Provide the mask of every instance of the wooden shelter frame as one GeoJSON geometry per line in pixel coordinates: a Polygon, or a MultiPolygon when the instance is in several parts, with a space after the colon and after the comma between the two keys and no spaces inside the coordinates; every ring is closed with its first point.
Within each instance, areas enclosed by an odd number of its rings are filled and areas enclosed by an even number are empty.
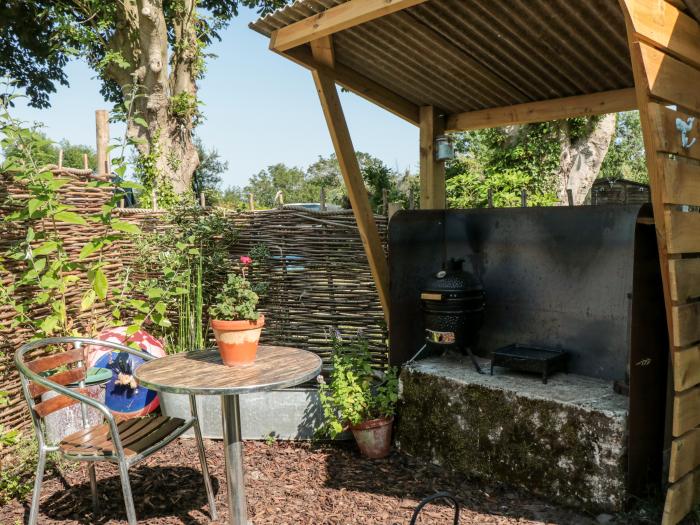
{"type": "Polygon", "coordinates": [[[432,106],[419,106],[382,84],[334,60],[334,37],[338,33],[425,3],[429,6],[431,0],[349,0],[271,32],[270,49],[311,70],[386,318],[389,323],[389,275],[386,257],[380,240],[338,94],[336,84],[350,90],[420,128],[420,165],[421,209],[445,209],[445,166],[434,159],[435,138],[444,133],[618,112],[639,109],[646,153],[661,266],[669,335],[673,385],[671,444],[666,503],[663,516],[663,525],[675,525],[700,502],[700,301],[700,213],[692,207],[700,206],[700,131],[695,119],[700,116],[700,23],[687,12],[700,12],[697,0],[618,0],[624,17],[635,87],[630,87],[452,114],[432,106]]]}

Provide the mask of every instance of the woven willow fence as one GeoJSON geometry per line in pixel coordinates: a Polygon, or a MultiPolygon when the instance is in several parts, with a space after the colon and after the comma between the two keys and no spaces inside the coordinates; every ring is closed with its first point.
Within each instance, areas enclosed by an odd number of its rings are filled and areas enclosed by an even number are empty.
{"type": "MultiPolygon", "coordinates": [[[[348,211],[318,213],[298,208],[286,208],[279,210],[227,214],[227,218],[238,233],[238,242],[231,256],[235,258],[247,254],[253,246],[262,243],[268,246],[271,255],[265,265],[264,279],[270,287],[260,307],[266,316],[266,327],[263,333],[263,343],[300,347],[315,352],[328,362],[331,351],[331,335],[336,330],[347,337],[360,331],[368,338],[375,363],[381,365],[386,363],[386,331],[379,301],[352,212],[348,211]]],[[[20,395],[18,378],[11,361],[16,348],[32,336],[25,330],[10,330],[0,328],[0,389],[10,393],[10,404],[0,410],[0,424],[10,428],[24,428],[28,423],[28,412],[20,395]]],[[[90,176],[79,170],[64,170],[59,175],[73,178],[73,182],[61,189],[65,201],[85,213],[97,212],[112,190],[108,188],[91,188],[87,186],[90,176]]],[[[117,275],[134,262],[137,255],[132,245],[122,241],[112,246],[103,256],[107,263],[105,270],[111,287],[117,284],[117,275]]],[[[127,210],[118,210],[123,219],[137,224],[145,231],[173,226],[166,223],[164,214],[150,210],[127,210]]],[[[72,289],[67,299],[82,333],[93,333],[103,327],[91,325],[91,320],[108,312],[88,312],[77,315],[81,297],[86,290],[84,284],[72,289]]],[[[93,226],[64,225],[62,232],[68,252],[76,256],[84,244],[95,234],[93,226]]],[[[0,251],[5,251],[10,244],[26,234],[16,224],[4,223],[1,219],[10,210],[0,207],[0,251]]],[[[0,175],[0,202],[9,193],[21,198],[23,191],[8,182],[8,178],[0,175]]],[[[6,321],[13,316],[13,309],[0,306],[0,320],[6,321]]],[[[9,273],[0,273],[0,282],[5,286],[12,278],[12,267],[8,266],[9,273]]],[[[386,235],[386,218],[376,217],[382,237],[386,235]]]]}

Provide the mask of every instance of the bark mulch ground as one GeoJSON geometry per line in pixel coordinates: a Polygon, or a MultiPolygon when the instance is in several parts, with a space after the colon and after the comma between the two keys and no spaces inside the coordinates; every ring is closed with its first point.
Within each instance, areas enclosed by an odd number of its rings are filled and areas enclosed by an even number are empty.
{"type": "MultiPolygon", "coordinates": [[[[361,457],[351,445],[317,445],[279,442],[272,444],[249,442],[244,445],[249,518],[256,525],[371,525],[408,524],[414,509],[420,500],[436,492],[446,490],[456,495],[463,505],[460,524],[541,524],[586,525],[596,522],[595,518],[553,506],[517,490],[490,485],[447,473],[437,466],[427,465],[395,452],[386,460],[370,460],[361,457]]],[[[206,500],[194,442],[183,438],[131,469],[131,477],[139,523],[151,525],[180,524],[189,525],[209,523],[206,500]]],[[[79,468],[67,469],[62,476],[55,475],[44,482],[39,523],[49,525],[126,524],[117,469],[111,464],[98,464],[98,482],[102,507],[97,515],[92,515],[89,488],[83,464],[79,468]]],[[[211,441],[207,443],[207,458],[213,475],[220,517],[216,523],[225,524],[227,513],[223,452],[221,442],[211,441]]],[[[0,508],[0,525],[23,524],[28,514],[28,503],[15,501],[0,508]]],[[[429,505],[418,522],[424,524],[452,524],[453,511],[445,505],[429,505]]]]}

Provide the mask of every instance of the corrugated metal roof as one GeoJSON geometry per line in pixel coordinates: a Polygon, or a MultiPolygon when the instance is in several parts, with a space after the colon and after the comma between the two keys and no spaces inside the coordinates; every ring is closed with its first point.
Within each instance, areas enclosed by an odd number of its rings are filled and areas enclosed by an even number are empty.
{"type": "MultiPolygon", "coordinates": [[[[634,87],[623,16],[617,0],[430,0],[424,3],[334,34],[335,60],[419,105],[433,105],[451,113],[455,113],[624,88],[634,87]]],[[[251,28],[269,37],[273,31],[343,3],[348,0],[300,0],[252,23],[251,28]]]]}

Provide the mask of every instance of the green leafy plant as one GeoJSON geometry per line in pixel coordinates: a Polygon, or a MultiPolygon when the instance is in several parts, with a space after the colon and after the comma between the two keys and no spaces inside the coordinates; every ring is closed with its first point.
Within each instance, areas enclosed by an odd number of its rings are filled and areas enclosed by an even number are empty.
{"type": "MultiPolygon", "coordinates": [[[[36,150],[43,147],[41,135],[34,128],[28,127],[10,115],[10,107],[19,95],[7,94],[0,98],[0,142],[4,151],[14,151],[0,166],[0,171],[8,175],[11,183],[26,190],[26,196],[8,195],[4,204],[14,210],[3,218],[5,222],[13,224],[13,229],[23,231],[24,235],[0,256],[0,269],[6,269],[4,265],[12,264],[14,279],[0,291],[0,302],[13,308],[15,312],[9,328],[27,327],[31,329],[36,338],[54,335],[79,335],[75,317],[68,311],[66,297],[69,290],[85,282],[89,286],[81,300],[81,311],[95,311],[93,306],[96,301],[106,301],[110,289],[105,269],[107,263],[103,259],[104,249],[129,233],[139,233],[138,227],[115,217],[112,213],[121,197],[116,193],[104,203],[99,212],[87,214],[64,202],[61,189],[71,182],[70,178],[39,164],[35,156],[36,150]],[[77,257],[68,253],[62,233],[66,225],[89,227],[95,233],[82,248],[77,257]],[[44,311],[43,315],[35,315],[36,311],[44,311]]],[[[88,187],[113,187],[112,182],[94,179],[87,183],[88,187]]]]}
{"type": "Polygon", "coordinates": [[[259,301],[259,296],[253,289],[246,275],[247,266],[252,263],[252,258],[245,256],[240,258],[241,265],[239,273],[230,273],[226,282],[223,286],[220,292],[216,295],[215,302],[209,307],[209,313],[212,319],[225,320],[245,320],[256,321],[259,317],[259,313],[256,308],[259,301]]]}
{"type": "Polygon", "coordinates": [[[396,368],[392,367],[382,374],[373,368],[367,340],[360,336],[346,341],[337,335],[333,339],[332,369],[328,384],[323,377],[319,375],[319,394],[324,416],[324,423],[317,431],[319,435],[333,439],[349,427],[369,420],[393,416],[398,398],[398,380],[396,368]]]}
{"type": "MultiPolygon", "coordinates": [[[[158,228],[134,240],[139,256],[130,271],[139,276],[131,286],[133,296],[147,298],[156,296],[163,304],[159,306],[165,318],[171,320],[172,324],[160,324],[153,330],[166,341],[167,352],[172,353],[200,349],[206,347],[208,322],[206,305],[211,304],[225,281],[227,274],[235,269],[229,253],[237,241],[237,233],[220,209],[207,210],[183,200],[165,216],[158,228]]],[[[147,304],[143,301],[138,307],[146,308],[147,304]]]]}

